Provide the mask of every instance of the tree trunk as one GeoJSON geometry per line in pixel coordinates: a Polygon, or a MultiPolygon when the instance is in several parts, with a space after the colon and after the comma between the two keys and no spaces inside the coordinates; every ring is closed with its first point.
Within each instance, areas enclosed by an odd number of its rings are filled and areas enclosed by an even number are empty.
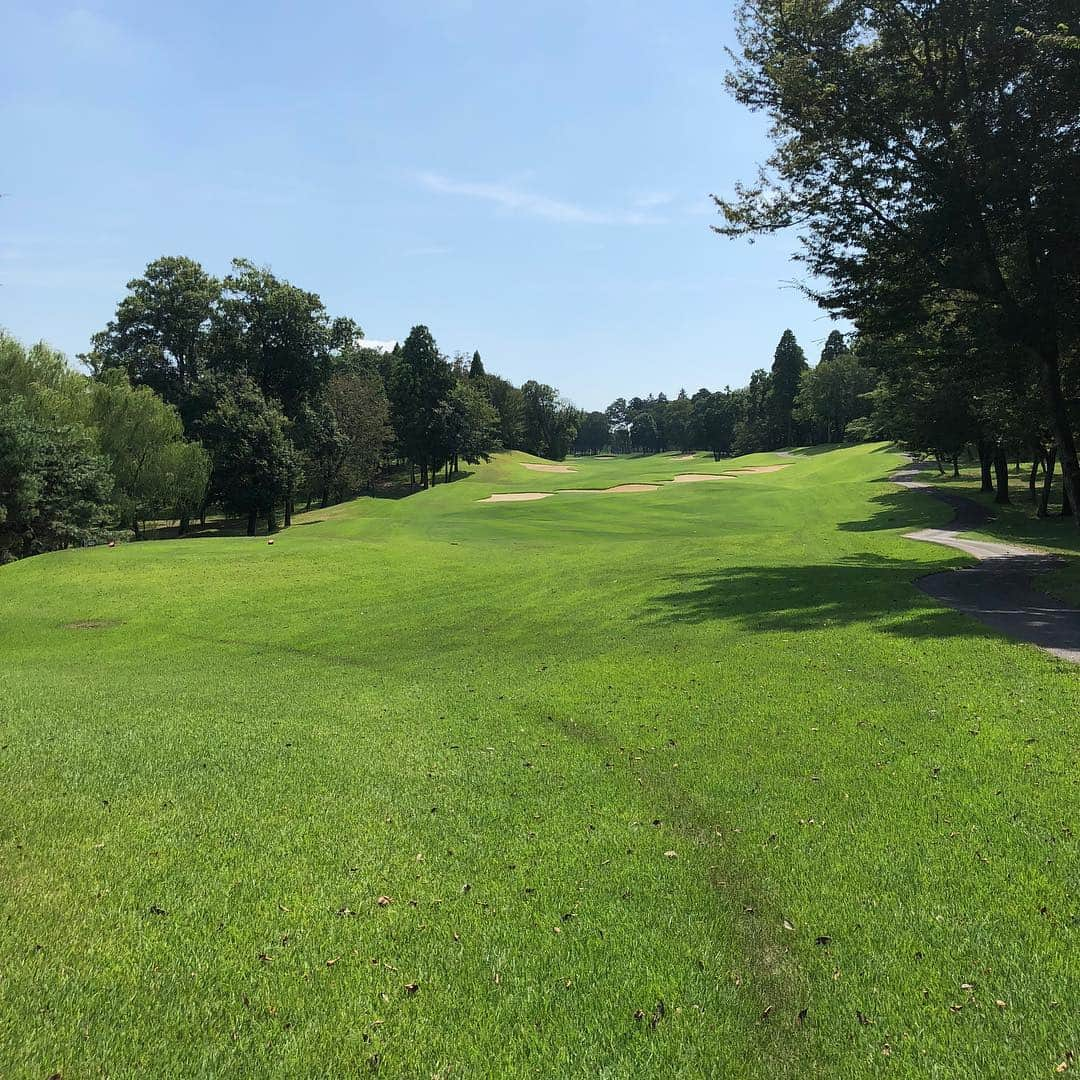
{"type": "Polygon", "coordinates": [[[272,504],[267,508],[266,517],[268,534],[272,533],[277,531],[276,505],[272,504]]]}
{"type": "Polygon", "coordinates": [[[186,534],[190,526],[190,516],[186,513],[182,513],[179,518],[178,529],[178,535],[182,536],[186,534]]]}
{"type": "MultiPolygon", "coordinates": [[[[1042,364],[1043,387],[1050,409],[1050,418],[1063,474],[1064,497],[1062,513],[1065,517],[1072,513],[1071,506],[1080,505],[1080,462],[1077,457],[1077,448],[1061,383],[1060,365],[1056,351],[1039,353],[1042,364]]],[[[1080,514],[1075,518],[1080,525],[1080,514]]]]}
{"type": "Polygon", "coordinates": [[[1072,503],[1068,491],[1063,488],[1063,498],[1061,512],[1061,517],[1068,517],[1073,516],[1072,503]]]}
{"type": "Polygon", "coordinates": [[[1044,478],[1042,491],[1037,513],[1037,517],[1044,518],[1048,516],[1048,508],[1056,465],[1057,452],[1056,447],[1051,447],[1047,450],[1044,468],[1044,478]]]}
{"type": "Polygon", "coordinates": [[[999,504],[1010,504],[1008,485],[1008,460],[1004,446],[999,446],[994,456],[994,469],[996,480],[996,489],[994,501],[999,504]]]}
{"type": "Polygon", "coordinates": [[[1033,449],[1033,460],[1031,469],[1029,475],[1029,488],[1031,501],[1033,506],[1037,506],[1038,501],[1037,490],[1037,482],[1040,460],[1043,455],[1043,451],[1041,447],[1033,449]]]}
{"type": "Polygon", "coordinates": [[[952,460],[953,470],[953,479],[961,479],[959,467],[959,450],[953,456],[952,460]]]}
{"type": "Polygon", "coordinates": [[[248,514],[247,529],[247,536],[255,536],[257,532],[257,512],[254,510],[250,510],[248,514]]]}
{"type": "Polygon", "coordinates": [[[288,527],[292,525],[293,502],[291,497],[286,497],[284,509],[284,527],[288,527]]]}
{"type": "Polygon", "coordinates": [[[981,471],[981,492],[990,493],[994,491],[994,486],[992,468],[992,451],[990,443],[984,439],[978,439],[977,447],[981,471]]]}

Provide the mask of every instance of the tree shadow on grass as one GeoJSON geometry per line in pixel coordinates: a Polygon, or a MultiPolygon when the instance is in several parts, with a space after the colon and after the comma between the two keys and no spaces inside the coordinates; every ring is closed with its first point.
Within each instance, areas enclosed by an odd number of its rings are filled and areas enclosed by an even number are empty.
{"type": "Polygon", "coordinates": [[[990,507],[981,505],[959,494],[902,489],[880,493],[869,500],[875,508],[870,516],[838,524],[837,529],[847,532],[866,532],[902,529],[915,531],[926,528],[954,527],[959,531],[980,529],[995,520],[995,513],[990,507]]]}
{"type": "Polygon", "coordinates": [[[924,563],[864,554],[817,565],[741,566],[719,568],[711,572],[681,574],[669,579],[670,589],[652,598],[647,614],[661,623],[702,623],[714,620],[732,622],[747,632],[801,632],[862,625],[887,633],[910,638],[993,638],[999,636],[973,620],[936,604],[919,591],[913,582],[933,569],[924,563]]]}

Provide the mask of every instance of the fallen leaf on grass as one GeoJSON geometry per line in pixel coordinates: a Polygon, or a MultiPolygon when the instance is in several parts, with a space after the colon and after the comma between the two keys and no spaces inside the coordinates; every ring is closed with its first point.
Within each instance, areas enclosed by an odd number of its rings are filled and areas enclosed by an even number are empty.
{"type": "Polygon", "coordinates": [[[329,959],[325,962],[327,967],[331,967],[335,965],[341,957],[337,957],[332,959],[329,959]]]}
{"type": "Polygon", "coordinates": [[[420,988],[418,983],[411,983],[405,984],[404,989],[407,993],[411,995],[416,993],[420,988]]]}
{"type": "Polygon", "coordinates": [[[678,857],[677,851],[672,850],[664,852],[664,856],[670,859],[674,859],[678,857]]]}
{"type": "Polygon", "coordinates": [[[377,905],[381,907],[387,907],[394,901],[391,897],[384,895],[380,895],[376,901],[377,905]]]}

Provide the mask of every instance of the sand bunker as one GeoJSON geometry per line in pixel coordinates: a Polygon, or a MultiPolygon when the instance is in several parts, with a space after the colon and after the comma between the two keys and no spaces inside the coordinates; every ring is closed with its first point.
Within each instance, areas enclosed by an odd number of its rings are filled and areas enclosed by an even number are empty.
{"type": "Polygon", "coordinates": [[[680,455],[672,457],[672,460],[677,461],[686,461],[695,460],[696,455],[691,453],[689,454],[680,455]]]}
{"type": "Polygon", "coordinates": [[[677,474],[674,478],[674,483],[687,483],[731,479],[737,478],[733,474],[725,473],[708,474],[700,473],[677,474]]]}
{"type": "Polygon", "coordinates": [[[775,465],[753,466],[743,467],[732,470],[735,473],[757,474],[762,473],[774,473],[787,468],[791,467],[791,464],[773,464],[775,465]]]}
{"type": "Polygon", "coordinates": [[[618,485],[604,489],[565,489],[565,493],[580,494],[621,493],[630,493],[654,491],[659,490],[659,485],[649,484],[636,484],[635,483],[618,485]]]}
{"type": "Polygon", "coordinates": [[[549,473],[573,473],[578,472],[576,468],[564,465],[554,465],[530,463],[522,463],[525,468],[533,471],[549,473]]]}
{"type": "Polygon", "coordinates": [[[486,498],[478,501],[481,502],[523,502],[540,500],[549,497],[555,493],[549,492],[520,492],[518,493],[509,493],[493,494],[486,498]]]}

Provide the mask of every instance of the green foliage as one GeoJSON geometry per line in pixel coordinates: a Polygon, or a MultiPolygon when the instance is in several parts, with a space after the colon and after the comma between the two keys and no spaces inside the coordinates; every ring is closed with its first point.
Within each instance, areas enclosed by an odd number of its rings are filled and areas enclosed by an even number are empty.
{"type": "Polygon", "coordinates": [[[114,370],[91,386],[90,420],[96,431],[97,442],[108,463],[114,482],[114,499],[121,526],[131,529],[138,538],[145,522],[167,519],[185,521],[201,504],[210,475],[210,459],[200,445],[184,443],[182,422],[175,408],[165,403],[147,386],[133,388],[119,371],[114,370]]]}
{"type": "Polygon", "coordinates": [[[553,387],[529,379],[521,388],[523,400],[523,449],[532,454],[554,460],[564,459],[572,446],[577,430],[577,413],[570,404],[560,398],[553,387]]]}
{"type": "Polygon", "coordinates": [[[851,421],[865,415],[870,409],[865,397],[873,388],[876,382],[874,372],[860,363],[857,355],[850,351],[841,339],[838,347],[830,347],[831,337],[816,368],[805,370],[801,378],[793,409],[793,417],[812,442],[830,443],[840,441],[851,421]]]}
{"type": "Polygon", "coordinates": [[[436,458],[439,463],[449,463],[456,470],[458,458],[472,465],[489,460],[498,443],[499,415],[480,390],[465,382],[458,382],[453,387],[438,410],[436,439],[438,450],[436,458]]]}
{"type": "MultiPolygon", "coordinates": [[[[738,9],[742,54],[729,80],[737,100],[769,117],[775,150],[755,184],[737,187],[734,198],[717,200],[727,222],[719,231],[738,236],[800,226],[803,262],[819,287],[813,294],[823,305],[853,321],[863,335],[881,338],[912,333],[946,305],[977,336],[992,340],[990,352],[1043,390],[1042,422],[1053,431],[1072,502],[1080,507],[1080,463],[1076,456],[1076,417],[1067,396],[1068,370],[1080,347],[1080,200],[1076,198],[1080,140],[1080,70],[1075,3],[1070,0],[997,0],[988,7],[959,0],[914,0],[910,4],[792,3],[787,0],[746,0],[738,9]]],[[[961,358],[968,367],[980,366],[977,352],[961,358]]]]}
{"type": "Polygon", "coordinates": [[[372,487],[381,467],[383,456],[392,438],[389,405],[381,379],[372,374],[340,375],[331,378],[327,393],[327,401],[341,439],[341,458],[328,482],[341,497],[372,487]]]}
{"type": "Polygon", "coordinates": [[[214,380],[212,394],[214,405],[200,420],[198,430],[201,440],[210,452],[213,464],[212,483],[228,509],[248,516],[248,534],[254,534],[258,517],[264,517],[270,530],[276,527],[276,509],[296,487],[300,476],[300,464],[296,450],[285,434],[286,418],[280,411],[269,405],[257,386],[245,376],[214,380]]]}
{"type": "Polygon", "coordinates": [[[769,449],[792,445],[797,441],[793,421],[794,404],[801,380],[808,368],[806,357],[791,330],[785,330],[777,346],[771,370],[767,403],[767,411],[770,430],[764,445],[769,449]]]}
{"type": "Polygon", "coordinates": [[[439,448],[440,430],[440,409],[454,384],[449,365],[440,353],[428,328],[419,324],[411,330],[394,362],[389,390],[394,427],[398,442],[407,460],[420,467],[424,484],[439,448]]]}
{"type": "Polygon", "coordinates": [[[277,278],[269,271],[241,258],[233,261],[233,272],[223,280],[223,294],[215,321],[212,344],[212,368],[220,373],[244,375],[257,385],[268,401],[276,402],[288,418],[295,419],[303,405],[320,395],[330,374],[330,354],[342,334],[353,331],[352,321],[332,323],[319,296],[277,278]]]}
{"type": "Polygon", "coordinates": [[[704,447],[712,452],[717,460],[733,452],[736,428],[739,421],[739,403],[736,395],[729,390],[712,393],[701,391],[694,397],[694,425],[704,447]]]}
{"type": "Polygon", "coordinates": [[[91,438],[85,428],[63,424],[52,424],[29,412],[22,397],[0,398],[0,563],[70,547],[100,542],[109,537],[111,479],[104,461],[95,451],[91,438]]]}
{"type": "Polygon", "coordinates": [[[577,432],[574,446],[576,453],[596,454],[605,449],[610,443],[610,432],[608,419],[606,413],[595,411],[585,415],[577,432]]]}
{"type": "Polygon", "coordinates": [[[523,395],[520,389],[514,386],[507,380],[496,375],[486,374],[483,380],[483,389],[498,414],[498,445],[503,450],[521,449],[523,445],[525,408],[523,395]]]}
{"type": "Polygon", "coordinates": [[[85,357],[97,374],[116,369],[125,372],[132,385],[150,387],[168,403],[184,408],[194,383],[202,376],[206,364],[211,324],[221,299],[221,283],[204,271],[200,264],[186,257],[161,257],[148,265],[143,276],[128,282],[128,294],[120,301],[115,315],[103,331],[93,336],[91,352],[85,357]]]}

